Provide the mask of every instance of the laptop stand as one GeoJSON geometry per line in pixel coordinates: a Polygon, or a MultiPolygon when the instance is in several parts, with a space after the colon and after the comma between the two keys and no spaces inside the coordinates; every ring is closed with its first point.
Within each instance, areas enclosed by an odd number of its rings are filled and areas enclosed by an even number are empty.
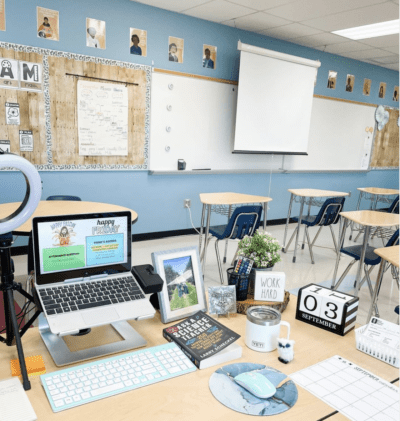
{"type": "Polygon", "coordinates": [[[121,321],[110,324],[123,339],[121,341],[77,351],[70,351],[70,350],[62,337],[51,332],[46,318],[42,312],[39,317],[39,332],[49,352],[57,366],[62,366],[115,353],[126,351],[145,346],[147,342],[144,338],[135,331],[127,321],[121,321]]]}

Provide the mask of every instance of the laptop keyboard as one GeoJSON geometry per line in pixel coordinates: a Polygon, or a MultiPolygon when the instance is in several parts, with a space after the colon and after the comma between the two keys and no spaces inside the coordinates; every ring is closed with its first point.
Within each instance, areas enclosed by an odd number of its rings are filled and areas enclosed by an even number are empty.
{"type": "Polygon", "coordinates": [[[105,280],[82,282],[74,284],[45,288],[38,291],[43,302],[43,305],[47,315],[65,313],[125,302],[133,301],[145,298],[145,297],[134,278],[129,276],[105,280]]]}

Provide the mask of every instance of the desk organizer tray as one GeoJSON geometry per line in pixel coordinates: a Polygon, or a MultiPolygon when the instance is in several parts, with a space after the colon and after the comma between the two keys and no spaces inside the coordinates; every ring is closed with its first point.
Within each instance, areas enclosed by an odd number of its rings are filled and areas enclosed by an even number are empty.
{"type": "Polygon", "coordinates": [[[399,346],[393,347],[378,340],[375,340],[363,334],[367,331],[368,325],[365,325],[355,330],[356,342],[356,346],[359,351],[363,352],[388,364],[397,368],[399,368],[400,353],[399,346]]]}

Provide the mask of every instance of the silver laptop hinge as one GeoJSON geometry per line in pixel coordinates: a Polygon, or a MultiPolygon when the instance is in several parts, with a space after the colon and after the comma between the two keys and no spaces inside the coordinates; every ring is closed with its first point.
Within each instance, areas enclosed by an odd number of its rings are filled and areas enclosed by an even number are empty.
{"type": "Polygon", "coordinates": [[[98,274],[100,275],[95,275],[88,277],[88,279],[93,280],[93,279],[97,279],[105,277],[109,277],[111,275],[109,274],[98,274]]]}
{"type": "Polygon", "coordinates": [[[76,278],[68,279],[64,280],[64,283],[78,282],[83,280],[85,278],[81,277],[80,278],[76,278]]]}

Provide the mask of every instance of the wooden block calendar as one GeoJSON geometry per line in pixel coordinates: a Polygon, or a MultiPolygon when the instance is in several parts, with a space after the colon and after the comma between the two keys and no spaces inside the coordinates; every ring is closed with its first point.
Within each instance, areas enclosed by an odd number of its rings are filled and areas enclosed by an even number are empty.
{"type": "Polygon", "coordinates": [[[309,284],[299,290],[296,313],[296,319],[339,335],[343,336],[353,329],[356,321],[359,299],[351,295],[326,288],[316,284],[309,284]]]}

